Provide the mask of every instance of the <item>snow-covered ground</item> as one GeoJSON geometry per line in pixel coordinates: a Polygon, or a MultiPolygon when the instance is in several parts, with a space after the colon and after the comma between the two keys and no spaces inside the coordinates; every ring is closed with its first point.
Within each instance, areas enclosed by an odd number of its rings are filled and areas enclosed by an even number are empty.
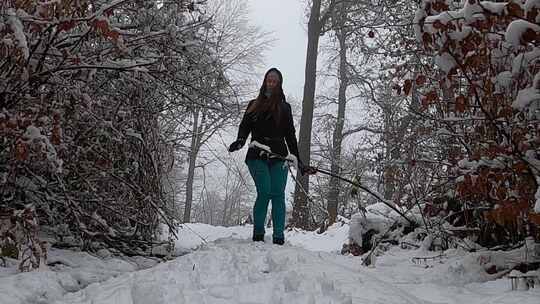
{"type": "Polygon", "coordinates": [[[87,254],[61,250],[52,250],[48,262],[56,262],[49,269],[38,272],[16,274],[12,268],[0,268],[0,304],[45,303],[93,303],[97,304],[168,303],[305,303],[313,304],[327,303],[460,303],[500,304],[505,303],[540,304],[540,288],[512,291],[508,278],[491,280],[475,262],[478,256],[454,250],[445,252],[443,257],[416,264],[411,262],[412,257],[437,255],[437,253],[393,247],[378,258],[374,267],[362,267],[360,257],[339,255],[339,251],[348,234],[348,225],[335,225],[323,234],[290,230],[286,235],[287,241],[285,246],[272,245],[268,234],[266,243],[254,243],[250,241],[252,226],[224,228],[200,224],[189,224],[179,231],[180,239],[176,245],[184,251],[194,250],[188,254],[150,268],[152,261],[142,259],[122,260],[114,258],[100,259],[87,254]]]}

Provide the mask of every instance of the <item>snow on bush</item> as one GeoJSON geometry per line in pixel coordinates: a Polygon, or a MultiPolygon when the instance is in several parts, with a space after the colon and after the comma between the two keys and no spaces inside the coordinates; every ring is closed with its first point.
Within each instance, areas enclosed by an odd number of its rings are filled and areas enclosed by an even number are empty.
{"type": "Polygon", "coordinates": [[[199,3],[185,0],[174,1],[166,5],[137,1],[2,1],[0,8],[0,161],[0,208],[21,209],[29,203],[33,204],[42,223],[46,223],[50,232],[62,230],[69,234],[71,245],[85,246],[91,240],[130,254],[143,254],[145,250],[152,247],[158,225],[162,222],[170,223],[175,214],[165,181],[173,162],[172,136],[184,136],[163,131],[165,116],[179,117],[191,102],[203,94],[208,101],[224,93],[209,87],[208,82],[219,87],[228,80],[216,55],[208,51],[209,36],[199,31],[205,28],[199,3]],[[176,89],[190,87],[189,95],[171,103],[165,93],[172,87],[176,89]],[[168,35],[172,23],[178,30],[172,35],[168,35]],[[171,47],[176,50],[174,56],[170,56],[171,47]]]}
{"type": "Polygon", "coordinates": [[[351,218],[349,226],[349,239],[353,242],[361,246],[368,240],[364,239],[369,232],[369,237],[382,237],[385,233],[388,239],[397,241],[402,235],[402,229],[397,229],[393,231],[389,231],[391,227],[396,224],[400,224],[403,227],[410,224],[396,212],[383,203],[375,203],[375,204],[368,206],[365,213],[362,212],[354,214],[351,218]]]}
{"type": "Polygon", "coordinates": [[[486,250],[470,253],[464,252],[459,249],[448,250],[445,254],[451,258],[443,267],[444,270],[441,273],[441,278],[447,279],[454,284],[460,285],[475,282],[484,282],[494,280],[506,275],[515,267],[519,265],[520,261],[524,261],[528,259],[530,261],[535,260],[534,256],[530,256],[535,249],[528,249],[524,246],[510,251],[490,251],[486,250]]]}
{"type": "MultiPolygon", "coordinates": [[[[505,40],[516,48],[524,44],[524,39],[524,35],[530,35],[535,36],[540,30],[540,26],[532,23],[525,20],[513,20],[508,26],[505,33],[505,40]]],[[[529,39],[527,37],[525,39],[529,39]]]]}
{"type": "Polygon", "coordinates": [[[7,268],[0,268],[0,304],[53,303],[68,293],[75,292],[95,283],[102,282],[114,277],[143,268],[154,266],[158,262],[140,257],[126,258],[127,259],[111,258],[101,259],[87,253],[68,250],[53,249],[49,251],[48,262],[49,266],[37,272],[19,273],[15,272],[16,263],[7,268]]]}
{"type": "MultiPolygon", "coordinates": [[[[460,205],[488,211],[475,213],[475,223],[486,221],[505,227],[509,232],[509,237],[498,236],[496,242],[507,243],[523,237],[522,231],[529,224],[540,225],[540,216],[532,212],[539,203],[536,194],[540,185],[536,182],[540,174],[540,135],[537,131],[540,127],[540,77],[538,70],[540,27],[538,23],[539,7],[537,1],[487,1],[467,0],[460,3],[441,0],[424,0],[419,7],[414,21],[418,23],[415,27],[416,39],[438,67],[438,71],[432,71],[430,65],[424,65],[422,79],[433,77],[433,82],[416,81],[416,94],[422,102],[424,112],[437,126],[452,131],[447,135],[450,146],[444,158],[449,163],[448,172],[457,178],[451,180],[449,187],[456,189],[455,196],[460,205]]],[[[415,79],[406,79],[405,83],[411,84],[415,79]]]]}

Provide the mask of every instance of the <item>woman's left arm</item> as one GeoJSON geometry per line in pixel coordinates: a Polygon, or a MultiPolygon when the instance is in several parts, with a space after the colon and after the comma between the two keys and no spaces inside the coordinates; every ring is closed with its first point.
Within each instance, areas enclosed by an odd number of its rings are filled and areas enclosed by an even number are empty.
{"type": "Polygon", "coordinates": [[[286,103],[287,115],[287,127],[285,135],[285,139],[290,153],[294,155],[297,159],[298,164],[298,168],[302,175],[309,174],[315,174],[317,171],[317,169],[313,167],[304,165],[302,161],[299,156],[297,139],[296,137],[293,117],[292,116],[292,112],[290,104],[286,103]]]}
{"type": "Polygon", "coordinates": [[[292,114],[292,110],[290,104],[286,103],[285,102],[286,108],[286,118],[287,124],[285,134],[285,138],[289,152],[295,156],[300,165],[301,161],[299,157],[298,146],[296,135],[296,131],[294,126],[294,122],[292,114]]]}

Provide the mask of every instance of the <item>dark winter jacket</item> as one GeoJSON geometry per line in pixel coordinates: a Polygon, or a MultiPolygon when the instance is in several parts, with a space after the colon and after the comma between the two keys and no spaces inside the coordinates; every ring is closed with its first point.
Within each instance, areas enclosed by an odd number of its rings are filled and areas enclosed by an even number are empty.
{"type": "MultiPolygon", "coordinates": [[[[297,139],[295,133],[295,128],[290,104],[283,100],[280,104],[280,120],[278,125],[270,113],[257,113],[253,112],[249,113],[246,111],[240,124],[237,138],[245,141],[251,132],[251,141],[256,141],[262,144],[270,147],[272,152],[284,157],[288,155],[287,149],[293,155],[300,161],[298,153],[297,139]]],[[[258,151],[253,148],[249,148],[245,159],[263,159],[264,157],[260,156],[258,151]]],[[[251,100],[246,109],[248,109],[255,100],[251,100]]]]}

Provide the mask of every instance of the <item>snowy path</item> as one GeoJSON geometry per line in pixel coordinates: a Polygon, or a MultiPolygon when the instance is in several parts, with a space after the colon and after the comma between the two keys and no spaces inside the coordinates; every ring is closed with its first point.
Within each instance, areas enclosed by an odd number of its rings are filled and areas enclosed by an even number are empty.
{"type": "Polygon", "coordinates": [[[358,266],[353,268],[345,266],[358,264],[360,260],[328,253],[308,251],[299,247],[256,244],[243,240],[224,239],[193,253],[150,269],[126,274],[102,283],[93,284],[81,291],[68,295],[58,303],[134,304],[153,303],[283,303],[313,304],[322,303],[361,303],[412,304],[429,303],[414,296],[401,289],[376,278],[358,266]]]}
{"type": "Polygon", "coordinates": [[[321,234],[302,231],[287,231],[288,243],[284,246],[270,245],[271,236],[267,234],[267,244],[249,242],[252,226],[242,226],[226,228],[199,224],[190,224],[190,228],[182,230],[177,245],[181,253],[197,249],[191,253],[144,270],[139,269],[152,266],[154,262],[145,259],[125,260],[114,258],[98,259],[87,254],[63,250],[50,251],[49,262],[61,263],[44,271],[18,274],[14,268],[0,269],[0,304],[175,304],[180,303],[229,304],[285,303],[302,304],[368,304],[372,303],[397,304],[515,304],[540,304],[540,288],[523,291],[511,291],[508,279],[491,280],[478,260],[479,255],[453,250],[445,251],[445,258],[420,265],[411,264],[411,257],[434,255],[438,253],[392,247],[377,259],[375,268],[362,267],[360,257],[344,256],[337,254],[348,233],[348,226],[336,226],[321,234]],[[210,243],[203,246],[202,237],[210,243]]]}

